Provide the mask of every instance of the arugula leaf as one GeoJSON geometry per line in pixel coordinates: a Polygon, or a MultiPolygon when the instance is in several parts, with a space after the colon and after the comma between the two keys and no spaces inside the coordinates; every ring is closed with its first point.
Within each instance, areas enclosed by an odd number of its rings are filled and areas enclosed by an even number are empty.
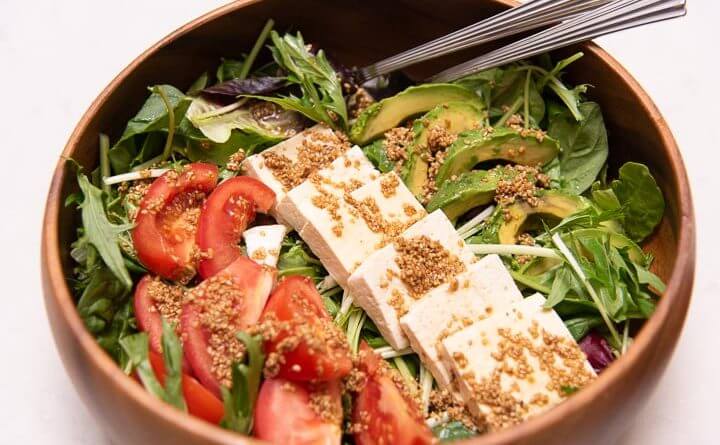
{"type": "Polygon", "coordinates": [[[483,222],[481,228],[477,234],[465,240],[469,244],[496,244],[499,242],[498,233],[503,221],[503,210],[499,205],[490,217],[483,222]]]}
{"type": "Polygon", "coordinates": [[[627,162],[619,170],[619,178],[611,182],[611,187],[624,209],[625,216],[623,223],[629,237],[635,241],[640,242],[652,233],[663,217],[665,206],[663,195],[647,166],[638,163],[627,162]]]}
{"type": "Polygon", "coordinates": [[[589,331],[596,327],[603,326],[603,319],[599,316],[590,315],[592,316],[583,316],[565,320],[564,322],[576,342],[578,342],[587,335],[589,331]]]}
{"type": "Polygon", "coordinates": [[[549,294],[545,303],[545,308],[551,308],[563,300],[573,286],[574,275],[572,273],[567,267],[561,267],[555,275],[553,283],[549,294]]]}
{"type": "Polygon", "coordinates": [[[221,388],[225,409],[225,416],[221,422],[222,427],[248,435],[252,429],[254,408],[258,393],[265,358],[262,348],[262,338],[258,336],[251,336],[244,332],[237,332],[236,337],[245,344],[246,350],[247,363],[234,362],[232,366],[232,386],[230,390],[224,387],[221,388]]]}
{"type": "Polygon", "coordinates": [[[268,140],[264,137],[256,134],[250,134],[235,130],[231,134],[227,142],[221,144],[217,144],[207,139],[201,137],[198,139],[192,138],[188,138],[185,153],[190,161],[195,162],[212,162],[220,166],[225,166],[231,156],[242,149],[248,156],[269,144],[268,140]]]}
{"type": "Polygon", "coordinates": [[[188,89],[186,93],[187,96],[195,97],[203,91],[207,86],[209,82],[209,73],[206,71],[195,80],[188,89]]]}
{"type": "Polygon", "coordinates": [[[295,36],[287,34],[282,37],[275,31],[271,31],[271,37],[274,44],[270,48],[276,63],[288,73],[287,79],[289,83],[298,85],[303,93],[302,97],[298,97],[292,94],[284,97],[248,96],[275,103],[284,108],[298,112],[317,122],[324,122],[334,128],[339,129],[347,129],[348,117],[345,100],[342,93],[342,87],[339,77],[328,61],[322,49],[314,55],[309,52],[300,33],[295,36]]]}
{"type": "Polygon", "coordinates": [[[147,391],[156,397],[184,411],[187,410],[183,395],[181,382],[182,374],[181,366],[182,360],[182,351],[179,341],[172,328],[163,320],[163,338],[165,377],[165,388],[160,382],[154,372],[149,359],[149,341],[147,333],[143,332],[128,336],[120,340],[120,344],[128,357],[129,364],[125,371],[129,374],[135,370],[147,391]]]}
{"type": "Polygon", "coordinates": [[[509,68],[511,69],[504,70],[500,79],[491,90],[492,94],[491,98],[492,108],[490,108],[490,117],[497,117],[502,116],[499,123],[494,124],[497,126],[502,125],[513,113],[514,115],[527,100],[529,113],[532,121],[527,124],[537,127],[544,117],[546,113],[546,104],[535,81],[531,78],[526,95],[527,70],[509,68]]]}
{"type": "Polygon", "coordinates": [[[132,228],[132,224],[115,225],[110,222],[106,214],[102,197],[103,191],[92,185],[84,174],[78,174],[78,183],[84,196],[83,202],[79,205],[84,231],[84,235],[89,243],[94,246],[105,264],[128,291],[132,286],[132,281],[124,261],[118,242],[118,236],[132,228]]]}
{"type": "Polygon", "coordinates": [[[162,346],[165,370],[165,383],[166,401],[182,410],[186,410],[182,387],[182,370],[183,352],[181,343],[172,326],[163,318],[162,321],[162,346]]]}
{"type": "Polygon", "coordinates": [[[548,134],[559,141],[562,150],[559,156],[559,176],[561,180],[561,189],[575,195],[581,194],[591,186],[607,161],[608,153],[608,141],[606,129],[599,105],[593,102],[585,102],[578,106],[582,119],[578,122],[568,110],[553,104],[549,107],[549,121],[548,134]]]}
{"type": "Polygon", "coordinates": [[[288,235],[283,241],[277,267],[279,276],[302,275],[318,280],[324,278],[327,274],[321,262],[307,251],[307,247],[303,241],[298,239],[296,240],[288,235]]]}
{"type": "Polygon", "coordinates": [[[384,173],[392,171],[395,167],[395,163],[388,158],[384,143],[384,139],[378,139],[371,144],[362,148],[364,153],[377,169],[384,173]]]}
{"type": "Polygon", "coordinates": [[[447,423],[436,426],[432,429],[434,436],[439,440],[443,442],[448,442],[472,437],[476,435],[476,433],[470,429],[467,428],[462,422],[456,421],[452,421],[447,423]]]}

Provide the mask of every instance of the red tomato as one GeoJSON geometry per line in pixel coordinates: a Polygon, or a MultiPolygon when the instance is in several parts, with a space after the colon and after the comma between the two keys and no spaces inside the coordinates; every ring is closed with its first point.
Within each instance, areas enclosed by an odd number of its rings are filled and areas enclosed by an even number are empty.
{"type": "Polygon", "coordinates": [[[280,379],[268,379],[263,382],[258,397],[255,410],[254,425],[254,434],[260,439],[278,445],[340,445],[342,433],[341,429],[342,411],[340,385],[338,381],[333,381],[320,384],[301,383],[280,379]],[[324,419],[313,408],[311,404],[311,397],[318,392],[322,393],[321,397],[329,397],[333,412],[324,419]]]}
{"type": "Polygon", "coordinates": [[[382,444],[405,445],[428,445],[434,443],[433,435],[425,423],[413,401],[406,399],[390,377],[386,375],[380,365],[379,357],[364,343],[361,348],[361,368],[367,375],[367,380],[364,386],[355,399],[352,414],[353,424],[361,427],[354,435],[356,445],[378,445],[382,444]]]}
{"type": "MultiPolygon", "coordinates": [[[[150,350],[158,353],[162,353],[162,321],[163,317],[169,322],[179,326],[179,313],[171,313],[174,307],[179,308],[182,303],[183,291],[181,287],[166,284],[150,275],[146,275],[137,284],[134,295],[134,305],[135,315],[140,329],[148,334],[150,350]],[[157,304],[154,295],[161,294],[166,298],[174,301],[164,304],[157,304]]],[[[190,371],[186,360],[183,360],[183,371],[190,371]]]]}
{"type": "Polygon", "coordinates": [[[135,227],[132,232],[132,239],[140,261],[152,272],[164,278],[179,281],[186,281],[194,275],[196,266],[194,259],[196,224],[201,205],[207,194],[216,186],[218,171],[217,166],[201,163],[193,163],[184,167],[180,173],[173,170],[165,173],[154,181],[143,198],[135,222],[135,227]]]}
{"type": "Polygon", "coordinates": [[[242,256],[214,276],[205,280],[187,294],[187,303],[182,307],[181,326],[185,355],[196,377],[209,389],[219,397],[223,372],[228,370],[226,363],[218,370],[218,357],[223,356],[231,361],[235,357],[227,357],[233,344],[239,342],[235,337],[235,333],[257,323],[274,284],[276,273],[275,269],[260,265],[246,257],[242,256]],[[219,356],[216,350],[215,358],[210,349],[213,344],[221,346],[224,350],[219,356]]]}
{"type": "MultiPolygon", "coordinates": [[[[187,374],[183,373],[182,378],[182,388],[183,394],[189,413],[195,416],[214,424],[219,424],[224,415],[224,406],[221,400],[219,399],[206,389],[195,379],[187,374]]],[[[165,371],[164,362],[162,356],[156,353],[151,351],[149,355],[150,363],[157,378],[163,386],[165,383],[165,371]]]]}
{"type": "Polygon", "coordinates": [[[282,280],[271,296],[263,313],[263,321],[278,324],[274,338],[266,338],[265,349],[267,354],[276,353],[282,356],[277,377],[298,381],[326,381],[340,378],[348,374],[353,366],[347,340],[342,332],[335,326],[322,302],[322,298],[309,278],[300,276],[292,276],[282,280]]]}
{"type": "Polygon", "coordinates": [[[208,257],[201,260],[199,266],[199,273],[204,278],[210,277],[234,261],[241,253],[238,243],[242,234],[255,216],[256,211],[266,213],[275,204],[275,193],[268,187],[257,179],[242,176],[225,180],[212,192],[203,206],[198,222],[197,237],[197,244],[201,251],[207,253],[208,257]]]}

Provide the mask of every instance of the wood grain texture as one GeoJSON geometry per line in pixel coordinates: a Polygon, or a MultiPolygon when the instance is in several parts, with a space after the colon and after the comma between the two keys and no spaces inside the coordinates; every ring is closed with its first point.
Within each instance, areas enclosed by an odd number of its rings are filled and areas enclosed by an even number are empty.
{"type": "MultiPolygon", "coordinates": [[[[512,4],[509,0],[401,0],[390,2],[383,0],[248,0],[232,3],[185,25],[142,54],[117,76],[88,109],[71,136],[58,163],[47,200],[42,239],[42,273],[46,307],[53,334],[65,366],[83,400],[115,444],[246,444],[257,443],[176,411],[150,396],[133,380],[125,376],[85,330],[66,281],[72,270],[69,252],[77,221],[74,211],[62,205],[65,196],[76,189],[75,178],[63,161],[70,156],[89,169],[97,163],[97,134],[102,131],[116,138],[147,95],[146,85],[163,82],[187,87],[201,71],[213,68],[220,56],[233,57],[251,45],[267,17],[275,18],[279,29],[301,29],[307,41],[316,42],[344,64],[365,64],[462,27],[512,4]]],[[[592,43],[565,50],[561,55],[581,49],[587,56],[570,68],[569,80],[593,84],[588,96],[601,104],[610,136],[612,166],[631,159],[649,164],[663,191],[668,205],[665,218],[648,245],[656,257],[656,270],[669,285],[653,317],[641,329],[632,348],[593,384],[549,412],[513,429],[463,442],[476,445],[503,444],[611,444],[647,400],[670,359],[685,319],[693,285],[695,253],[695,230],[691,196],[681,156],[669,128],[647,94],[617,62],[592,43]]],[[[417,80],[481,52],[482,48],[466,51],[411,68],[406,74],[417,80]]]]}

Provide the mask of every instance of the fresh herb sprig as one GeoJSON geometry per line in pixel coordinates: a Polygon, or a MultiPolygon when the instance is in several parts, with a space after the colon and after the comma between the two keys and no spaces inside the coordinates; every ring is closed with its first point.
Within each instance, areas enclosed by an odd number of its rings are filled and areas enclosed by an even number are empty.
{"type": "Polygon", "coordinates": [[[300,32],[295,36],[287,34],[281,37],[276,31],[271,31],[271,37],[273,44],[270,48],[274,59],[281,68],[287,72],[287,79],[289,83],[299,86],[302,92],[302,96],[298,97],[292,94],[284,97],[248,96],[275,103],[287,109],[296,111],[317,122],[323,122],[334,128],[343,130],[347,128],[348,118],[346,103],[342,93],[342,87],[340,78],[328,61],[323,51],[319,49],[315,55],[309,51],[300,32]]]}

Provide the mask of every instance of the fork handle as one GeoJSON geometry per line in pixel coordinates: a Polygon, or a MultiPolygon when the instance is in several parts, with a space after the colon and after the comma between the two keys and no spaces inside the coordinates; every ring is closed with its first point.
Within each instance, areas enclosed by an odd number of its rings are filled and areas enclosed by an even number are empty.
{"type": "Polygon", "coordinates": [[[362,68],[357,72],[362,82],[403,68],[419,62],[431,59],[513,35],[559,22],[607,3],[611,0],[532,0],[517,7],[513,8],[452,33],[362,68]]]}
{"type": "Polygon", "coordinates": [[[686,15],[686,0],[616,0],[604,6],[577,16],[567,21],[539,33],[446,70],[430,78],[430,82],[449,82],[479,71],[514,62],[605,35],[648,24],[680,17],[686,15]]]}

